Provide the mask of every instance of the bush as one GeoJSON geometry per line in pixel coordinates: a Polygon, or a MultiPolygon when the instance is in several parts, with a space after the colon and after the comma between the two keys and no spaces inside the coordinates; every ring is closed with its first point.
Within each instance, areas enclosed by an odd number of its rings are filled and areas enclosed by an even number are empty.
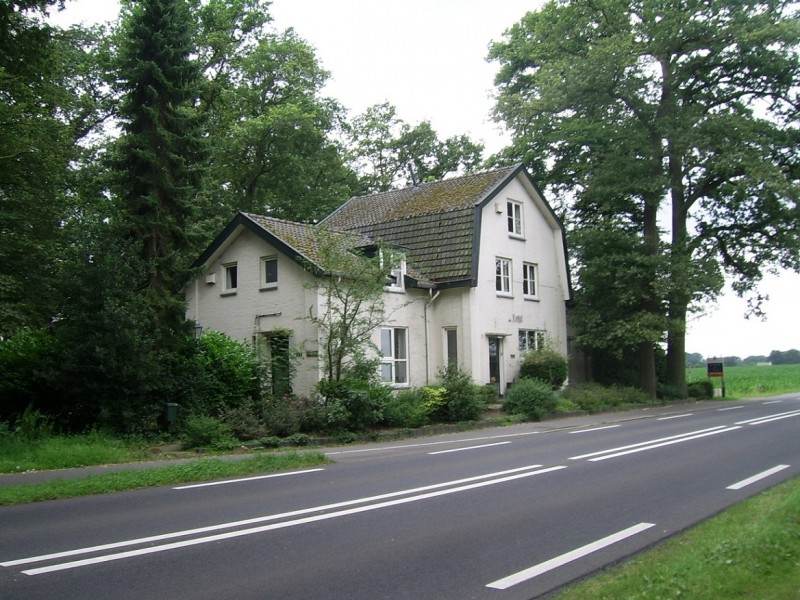
{"type": "Polygon", "coordinates": [[[202,415],[195,415],[187,418],[182,425],[180,437],[183,447],[187,449],[196,448],[208,448],[216,450],[229,450],[237,446],[238,442],[233,436],[230,426],[219,419],[202,415]]]}
{"type": "Polygon", "coordinates": [[[337,431],[342,430],[363,431],[377,424],[382,421],[384,408],[391,400],[391,391],[387,386],[358,377],[350,376],[337,381],[323,380],[317,384],[317,391],[323,398],[324,418],[320,424],[325,431],[337,431]]]}
{"type": "Polygon", "coordinates": [[[431,415],[433,419],[448,422],[468,421],[477,419],[486,406],[485,396],[482,386],[475,385],[470,375],[451,365],[439,372],[438,387],[444,388],[445,392],[443,402],[439,403],[436,399],[437,406],[431,415]]]}
{"type": "Polygon", "coordinates": [[[383,407],[383,423],[389,427],[412,428],[418,428],[428,424],[429,406],[426,400],[426,394],[422,391],[427,388],[402,390],[383,407]]]}
{"type": "Polygon", "coordinates": [[[560,388],[566,379],[568,374],[568,364],[566,358],[554,350],[546,349],[532,351],[526,352],[523,356],[520,368],[520,378],[526,378],[537,379],[546,383],[551,386],[554,390],[560,388]]]}
{"type": "Polygon", "coordinates": [[[713,384],[708,380],[693,382],[687,385],[688,396],[690,398],[705,399],[709,399],[713,398],[714,390],[713,384]]]}
{"type": "Polygon", "coordinates": [[[575,405],[581,410],[591,413],[601,412],[610,408],[627,405],[647,404],[652,401],[645,393],[638,389],[630,387],[614,386],[607,387],[596,383],[586,383],[588,384],[570,385],[562,392],[562,397],[575,405]]]}
{"type": "Polygon", "coordinates": [[[289,396],[269,398],[263,405],[262,414],[264,425],[272,436],[285,437],[297,433],[301,430],[310,403],[309,399],[289,396]]]}
{"type": "Polygon", "coordinates": [[[504,405],[507,412],[516,415],[524,415],[528,420],[539,421],[547,414],[554,412],[556,407],[556,397],[550,383],[530,378],[521,378],[506,393],[504,405]]]}
{"type": "Polygon", "coordinates": [[[266,433],[266,428],[259,415],[259,411],[254,400],[247,400],[240,406],[222,409],[221,417],[222,421],[230,427],[233,434],[238,440],[254,440],[263,437],[266,433]]]}

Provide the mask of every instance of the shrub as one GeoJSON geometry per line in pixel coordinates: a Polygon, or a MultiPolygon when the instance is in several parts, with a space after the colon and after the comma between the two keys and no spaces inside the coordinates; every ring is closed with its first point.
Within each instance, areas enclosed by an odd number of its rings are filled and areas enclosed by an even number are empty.
{"type": "Polygon", "coordinates": [[[300,446],[305,446],[309,445],[311,438],[307,434],[298,433],[291,435],[284,440],[293,445],[300,446]]]}
{"type": "Polygon", "coordinates": [[[528,378],[537,379],[548,384],[554,389],[559,389],[567,378],[568,372],[568,364],[566,358],[554,350],[548,349],[531,351],[526,352],[523,356],[520,368],[520,378],[528,378]]]}
{"type": "Polygon", "coordinates": [[[462,371],[453,365],[449,365],[439,373],[439,380],[438,387],[445,388],[444,400],[431,415],[436,419],[448,422],[467,421],[477,419],[486,406],[485,396],[481,386],[475,385],[470,375],[462,371]]]}
{"type": "Polygon", "coordinates": [[[183,447],[187,449],[194,448],[210,448],[216,450],[229,450],[237,446],[237,441],[233,436],[229,425],[218,419],[203,415],[189,416],[182,425],[180,437],[183,447]]]}
{"type": "Polygon", "coordinates": [[[416,389],[402,390],[383,407],[383,423],[389,427],[412,428],[420,428],[428,423],[429,408],[426,402],[426,396],[422,389],[416,389]]]}
{"type": "Polygon", "coordinates": [[[303,424],[310,402],[307,398],[288,396],[269,398],[264,402],[261,415],[266,428],[272,436],[285,437],[299,432],[303,424]]]}
{"type": "Polygon", "coordinates": [[[317,384],[317,391],[324,398],[323,405],[327,409],[322,429],[329,431],[346,430],[363,431],[382,421],[384,408],[391,400],[391,390],[384,385],[359,377],[350,376],[337,381],[323,380],[317,384]]]}
{"type": "Polygon", "coordinates": [[[256,404],[253,400],[247,400],[239,406],[223,409],[221,415],[222,421],[230,427],[233,434],[238,440],[254,440],[260,438],[266,434],[266,428],[259,416],[256,404]]]}
{"type": "Polygon", "coordinates": [[[591,413],[601,412],[609,408],[626,405],[646,404],[652,401],[643,391],[631,387],[613,386],[608,387],[595,383],[587,383],[576,385],[569,385],[562,393],[562,397],[576,405],[581,410],[591,413]]]}
{"type": "Polygon", "coordinates": [[[539,421],[547,414],[553,412],[556,407],[556,397],[550,383],[530,378],[521,378],[507,392],[505,398],[505,410],[511,414],[522,415],[530,420],[539,421]]]}
{"type": "Polygon", "coordinates": [[[198,414],[215,415],[226,409],[237,407],[248,401],[258,398],[260,387],[261,363],[256,352],[245,343],[234,340],[218,331],[204,332],[198,342],[198,348],[195,358],[198,379],[193,400],[195,404],[192,411],[198,414]]]}
{"type": "Polygon", "coordinates": [[[714,387],[710,380],[703,380],[689,383],[687,387],[688,395],[689,398],[705,399],[709,399],[713,398],[714,391],[714,387]]]}

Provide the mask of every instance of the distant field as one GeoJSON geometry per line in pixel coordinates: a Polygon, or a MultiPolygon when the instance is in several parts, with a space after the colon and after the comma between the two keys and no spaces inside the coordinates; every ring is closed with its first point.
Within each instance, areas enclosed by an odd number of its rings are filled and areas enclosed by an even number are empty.
{"type": "MultiPolygon", "coordinates": [[[[749,365],[744,365],[733,367],[725,367],[724,376],[726,392],[726,397],[733,398],[760,397],[786,393],[800,392],[800,365],[753,366],[749,365]]],[[[699,381],[707,378],[706,366],[687,369],[687,382],[699,381]]],[[[712,378],[715,388],[719,388],[721,384],[720,378],[712,378]]]]}

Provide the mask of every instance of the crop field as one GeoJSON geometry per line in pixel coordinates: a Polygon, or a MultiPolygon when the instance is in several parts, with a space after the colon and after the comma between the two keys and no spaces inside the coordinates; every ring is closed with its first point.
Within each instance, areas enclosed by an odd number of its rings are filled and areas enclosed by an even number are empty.
{"type": "MultiPolygon", "coordinates": [[[[800,363],[791,365],[758,366],[750,365],[744,365],[724,368],[724,379],[727,398],[736,398],[759,397],[796,392],[800,392],[800,363]]],[[[700,381],[707,378],[707,371],[706,367],[687,368],[687,382],[700,381]]],[[[711,378],[715,388],[720,388],[722,383],[720,378],[711,378]]]]}

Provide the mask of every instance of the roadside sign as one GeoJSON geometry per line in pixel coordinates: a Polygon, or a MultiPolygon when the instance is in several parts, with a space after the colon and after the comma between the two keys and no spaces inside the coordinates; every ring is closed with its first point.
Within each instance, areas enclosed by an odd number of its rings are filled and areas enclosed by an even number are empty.
{"type": "Polygon", "coordinates": [[[708,362],[707,365],[707,373],[708,377],[724,377],[723,366],[723,362],[708,362]]]}

